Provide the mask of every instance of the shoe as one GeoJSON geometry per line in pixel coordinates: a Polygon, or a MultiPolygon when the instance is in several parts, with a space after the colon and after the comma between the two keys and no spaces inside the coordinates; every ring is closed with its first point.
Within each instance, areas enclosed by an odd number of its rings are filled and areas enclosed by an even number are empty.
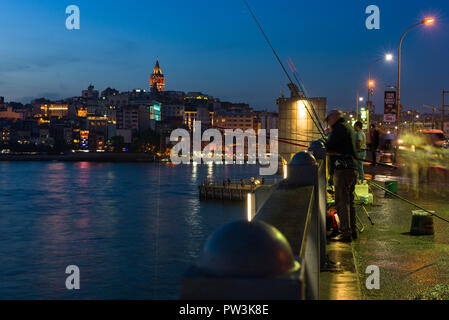
{"type": "Polygon", "coordinates": [[[350,243],[352,242],[352,238],[351,234],[340,234],[330,239],[330,241],[337,242],[350,243]]]}

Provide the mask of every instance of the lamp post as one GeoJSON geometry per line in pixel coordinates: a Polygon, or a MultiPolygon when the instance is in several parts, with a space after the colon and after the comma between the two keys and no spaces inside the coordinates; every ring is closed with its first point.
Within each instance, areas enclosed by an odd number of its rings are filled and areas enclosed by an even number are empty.
{"type": "Polygon", "coordinates": [[[356,101],[356,110],[357,120],[359,120],[359,103],[364,101],[364,98],[359,96],[359,93],[362,88],[363,88],[363,84],[358,90],[357,92],[356,101]]]}
{"type": "Polygon", "coordinates": [[[370,130],[371,113],[372,111],[370,98],[371,94],[371,89],[375,87],[375,83],[371,78],[371,72],[373,67],[376,63],[381,61],[384,60],[388,62],[394,61],[393,60],[393,55],[391,54],[386,54],[385,57],[380,58],[373,61],[369,67],[368,72],[368,96],[367,100],[368,118],[368,134],[370,130]]]}
{"type": "Polygon", "coordinates": [[[427,18],[415,24],[408,29],[406,31],[403,35],[400,41],[398,55],[398,99],[398,109],[397,120],[398,134],[400,130],[401,106],[401,61],[402,47],[402,43],[407,33],[414,28],[421,25],[432,25],[436,19],[432,18],[427,18]]]}

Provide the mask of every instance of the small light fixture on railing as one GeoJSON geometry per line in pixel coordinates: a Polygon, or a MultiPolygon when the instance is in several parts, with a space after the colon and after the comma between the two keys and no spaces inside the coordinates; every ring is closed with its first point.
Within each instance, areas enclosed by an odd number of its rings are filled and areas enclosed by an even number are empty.
{"type": "Polygon", "coordinates": [[[248,193],[247,198],[247,216],[248,222],[251,222],[252,220],[252,197],[251,193],[248,193]]]}

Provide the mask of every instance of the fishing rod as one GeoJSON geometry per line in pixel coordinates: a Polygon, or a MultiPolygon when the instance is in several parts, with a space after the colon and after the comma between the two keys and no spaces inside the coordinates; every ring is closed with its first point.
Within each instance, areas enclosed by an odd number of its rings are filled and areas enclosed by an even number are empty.
{"type": "MultiPolygon", "coordinates": [[[[367,163],[374,164],[392,169],[397,169],[397,167],[392,165],[378,162],[365,159],[359,158],[355,156],[350,156],[355,160],[360,161],[367,163]]],[[[309,146],[304,145],[293,142],[290,142],[296,140],[292,139],[278,138],[278,142],[291,145],[300,147],[305,148],[309,148],[309,146]],[[292,140],[290,141],[286,141],[287,140],[292,140]]],[[[338,153],[332,152],[326,152],[327,155],[334,156],[349,156],[351,155],[346,155],[338,153]]]]}
{"type": "MultiPolygon", "coordinates": [[[[253,11],[246,0],[242,0],[248,9],[253,19],[261,32],[276,58],[278,62],[281,66],[284,72],[292,85],[294,83],[288,72],[285,67],[280,58],[278,54],[271,43],[271,42],[266,34],[258,20],[253,11]]],[[[320,132],[320,134],[323,138],[325,137],[324,130],[321,129],[321,125],[318,125],[315,119],[312,115],[309,109],[306,105],[305,108],[307,112],[312,120],[314,124],[320,132]]],[[[293,92],[293,88],[296,92],[296,93],[299,97],[304,96],[304,95],[299,92],[299,88],[294,85],[294,88],[290,87],[289,87],[293,92]]]]}
{"type": "Polygon", "coordinates": [[[322,131],[324,132],[325,130],[322,125],[318,115],[314,106],[312,102],[308,97],[308,94],[303,83],[300,78],[298,78],[297,74],[298,74],[297,70],[291,58],[287,59],[287,64],[288,64],[293,75],[298,85],[304,94],[304,96],[309,104],[310,104],[312,110],[319,124],[322,131]]]}
{"type": "Polygon", "coordinates": [[[445,222],[449,223],[449,220],[446,219],[420,206],[393,192],[372,181],[368,181],[368,183],[377,188],[384,191],[393,196],[417,208],[445,222]]]}

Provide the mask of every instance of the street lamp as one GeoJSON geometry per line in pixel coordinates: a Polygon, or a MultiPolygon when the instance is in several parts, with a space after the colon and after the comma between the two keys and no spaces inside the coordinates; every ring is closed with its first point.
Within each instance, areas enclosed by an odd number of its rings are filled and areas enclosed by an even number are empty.
{"type": "MultiPolygon", "coordinates": [[[[384,60],[387,62],[389,62],[393,61],[393,56],[390,52],[383,57],[373,61],[369,68],[368,77],[368,93],[367,106],[369,114],[372,111],[370,103],[371,89],[375,87],[375,83],[372,79],[371,81],[371,72],[373,67],[376,63],[381,61],[384,60]]],[[[371,123],[368,123],[368,127],[370,124],[371,123]]]]}
{"type": "Polygon", "coordinates": [[[357,120],[359,120],[359,102],[363,102],[364,100],[364,98],[359,96],[360,91],[363,87],[363,85],[357,90],[356,107],[356,112],[357,120]]]}
{"type": "Polygon", "coordinates": [[[397,89],[398,97],[398,102],[397,100],[398,106],[397,122],[398,132],[400,129],[401,106],[401,61],[402,47],[402,43],[407,33],[414,28],[421,25],[431,25],[435,22],[435,18],[429,17],[415,24],[408,29],[406,31],[403,35],[400,41],[399,47],[398,62],[398,91],[397,89]]]}

